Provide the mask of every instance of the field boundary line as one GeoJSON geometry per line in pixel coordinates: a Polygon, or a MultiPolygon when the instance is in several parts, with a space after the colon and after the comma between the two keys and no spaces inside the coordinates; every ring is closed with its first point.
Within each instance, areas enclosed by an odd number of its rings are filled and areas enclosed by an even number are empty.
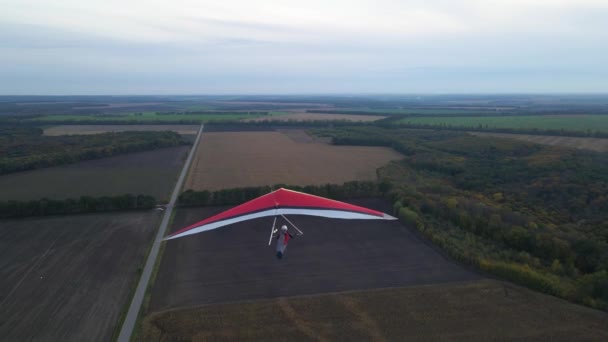
{"type": "Polygon", "coordinates": [[[168,227],[169,220],[171,216],[180,191],[194,155],[195,155],[203,131],[204,125],[201,125],[195,141],[181,172],[171,197],[170,201],[167,206],[160,226],[148,256],[142,273],[121,328],[120,333],[117,339],[118,342],[126,342],[130,341],[144,298],[160,248],[162,241],[168,227]]]}

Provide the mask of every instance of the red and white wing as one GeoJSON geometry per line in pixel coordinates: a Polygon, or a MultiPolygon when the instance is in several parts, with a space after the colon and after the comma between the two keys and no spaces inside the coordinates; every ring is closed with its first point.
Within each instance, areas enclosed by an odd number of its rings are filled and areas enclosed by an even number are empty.
{"type": "Polygon", "coordinates": [[[228,210],[184,228],[167,236],[164,240],[169,240],[218,228],[231,224],[244,221],[268,216],[283,215],[305,215],[344,219],[376,219],[395,220],[396,218],[381,212],[358,206],[317,196],[281,188],[228,210]]]}

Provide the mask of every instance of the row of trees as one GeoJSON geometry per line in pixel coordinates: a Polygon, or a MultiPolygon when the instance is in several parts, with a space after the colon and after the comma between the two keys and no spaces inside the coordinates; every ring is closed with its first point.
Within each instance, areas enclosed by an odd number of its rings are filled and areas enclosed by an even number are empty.
{"type": "Polygon", "coordinates": [[[124,195],[95,197],[87,196],[82,196],[78,199],[71,199],[57,200],[44,198],[39,200],[23,201],[0,201],[0,218],[11,218],[35,216],[60,215],[97,212],[117,211],[122,210],[147,209],[154,208],[158,202],[154,197],[146,195],[141,195],[124,194],[124,195]]]}
{"type": "Polygon", "coordinates": [[[274,189],[285,188],[306,193],[338,200],[375,197],[385,195],[389,190],[391,185],[386,182],[381,183],[366,181],[351,181],[341,185],[333,184],[298,186],[280,184],[273,186],[266,186],[224,189],[216,191],[198,191],[188,190],[179,195],[178,201],[179,205],[186,206],[205,206],[236,205],[269,193],[274,189]]]}

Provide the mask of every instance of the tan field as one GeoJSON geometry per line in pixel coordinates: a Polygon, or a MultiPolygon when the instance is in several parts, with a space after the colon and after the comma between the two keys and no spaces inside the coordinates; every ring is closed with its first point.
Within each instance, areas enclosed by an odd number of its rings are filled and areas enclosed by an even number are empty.
{"type": "Polygon", "coordinates": [[[195,190],[216,190],[226,188],[253,186],[272,185],[281,183],[293,185],[306,185],[334,183],[357,180],[376,180],[376,169],[393,160],[401,159],[402,155],[392,149],[380,147],[348,146],[334,146],[313,140],[307,142],[302,138],[302,134],[286,134],[273,132],[219,132],[203,133],[185,188],[195,190]]]}
{"type": "Polygon", "coordinates": [[[280,115],[268,117],[261,117],[253,119],[247,119],[244,121],[325,121],[334,120],[357,121],[362,121],[366,122],[379,120],[385,118],[384,116],[364,115],[333,114],[311,113],[299,112],[295,112],[292,114],[280,115]]]}
{"type": "Polygon", "coordinates": [[[44,135],[50,136],[69,135],[84,135],[105,133],[112,132],[137,131],[172,131],[184,135],[196,135],[200,126],[196,125],[60,125],[44,129],[44,135]]]}
{"type": "Polygon", "coordinates": [[[581,149],[591,150],[599,152],[608,152],[608,139],[594,138],[569,137],[557,136],[528,135],[520,134],[494,133],[476,132],[468,132],[471,134],[478,136],[485,136],[514,139],[546,145],[566,147],[581,149]]]}
{"type": "Polygon", "coordinates": [[[230,304],[219,304],[150,314],[144,321],[141,341],[331,341],[501,341],[516,340],[535,341],[540,340],[563,341],[608,341],[608,314],[577,305],[517,286],[493,280],[484,280],[475,282],[423,286],[312,296],[272,299],[230,304]]]}

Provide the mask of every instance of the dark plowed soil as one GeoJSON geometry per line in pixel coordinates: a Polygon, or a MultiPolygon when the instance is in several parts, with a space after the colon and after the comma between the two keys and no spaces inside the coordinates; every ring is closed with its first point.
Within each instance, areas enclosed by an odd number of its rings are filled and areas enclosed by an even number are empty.
{"type": "Polygon", "coordinates": [[[0,341],[110,341],[121,313],[128,301],[139,275],[138,268],[142,265],[144,257],[160,218],[158,213],[150,212],[95,214],[19,220],[0,220],[0,341]]]}
{"type": "MultiPolygon", "coordinates": [[[[441,283],[479,279],[479,276],[450,261],[420,239],[411,231],[396,221],[356,220],[341,220],[299,216],[292,216],[290,220],[306,233],[291,241],[283,259],[278,261],[275,257],[274,241],[272,247],[267,246],[272,221],[272,217],[245,222],[203,233],[169,241],[168,240],[152,295],[151,310],[155,311],[178,307],[266,298],[366,289],[441,283]]],[[[207,217],[226,208],[178,209],[172,229],[178,229],[207,217]]],[[[354,203],[385,211],[390,210],[382,200],[355,201],[354,203]]]]}
{"type": "Polygon", "coordinates": [[[101,159],[85,161],[70,165],[52,167],[4,175],[0,176],[0,200],[37,200],[44,197],[52,199],[78,198],[82,196],[104,196],[121,195],[127,193],[153,195],[160,201],[167,200],[189,150],[188,145],[115,156],[101,159]]]}

